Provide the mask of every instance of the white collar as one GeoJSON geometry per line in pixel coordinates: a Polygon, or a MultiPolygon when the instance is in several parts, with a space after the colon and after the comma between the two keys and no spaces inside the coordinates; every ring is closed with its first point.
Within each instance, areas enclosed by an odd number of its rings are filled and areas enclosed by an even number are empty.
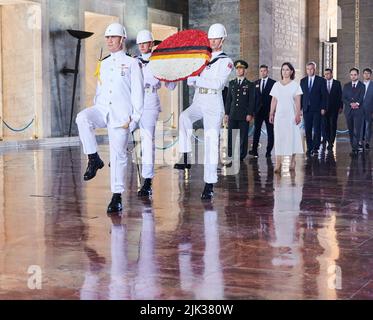
{"type": "Polygon", "coordinates": [[[124,50],[119,50],[119,51],[112,53],[111,54],[112,57],[114,58],[121,55],[125,54],[124,50]]]}
{"type": "Polygon", "coordinates": [[[365,84],[370,84],[371,80],[367,80],[369,81],[364,81],[365,84]]]}
{"type": "Polygon", "coordinates": [[[266,81],[270,78],[268,77],[264,78],[262,78],[261,81],[264,81],[262,80],[266,81]]]}
{"type": "Polygon", "coordinates": [[[244,77],[237,77],[238,82],[239,81],[242,81],[246,78],[244,77]]]}
{"type": "Polygon", "coordinates": [[[308,78],[314,80],[315,79],[315,75],[313,76],[308,76],[308,78]]]}
{"type": "Polygon", "coordinates": [[[151,57],[151,51],[150,53],[142,54],[141,56],[143,60],[148,61],[149,61],[150,55],[151,57]]]}
{"type": "Polygon", "coordinates": [[[352,85],[356,85],[360,82],[358,81],[354,82],[352,82],[352,85]]]}

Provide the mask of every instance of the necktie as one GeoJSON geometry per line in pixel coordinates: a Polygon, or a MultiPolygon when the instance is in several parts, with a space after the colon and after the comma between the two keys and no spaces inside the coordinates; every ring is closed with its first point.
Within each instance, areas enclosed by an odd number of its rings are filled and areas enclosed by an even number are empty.
{"type": "Polygon", "coordinates": [[[309,83],[309,92],[311,92],[313,83],[312,80],[312,78],[310,78],[309,83]]]}
{"type": "Polygon", "coordinates": [[[263,93],[265,88],[265,78],[264,80],[263,78],[262,83],[261,93],[263,93]]]}
{"type": "Polygon", "coordinates": [[[239,78],[238,82],[238,86],[241,86],[241,80],[239,78]]]}

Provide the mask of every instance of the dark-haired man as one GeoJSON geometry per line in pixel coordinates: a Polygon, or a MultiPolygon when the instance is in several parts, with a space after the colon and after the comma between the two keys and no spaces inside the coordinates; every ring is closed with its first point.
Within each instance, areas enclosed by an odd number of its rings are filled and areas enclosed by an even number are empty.
{"type": "Polygon", "coordinates": [[[363,72],[363,76],[365,88],[364,103],[363,101],[364,118],[362,128],[362,137],[361,146],[365,141],[365,149],[370,150],[370,145],[372,129],[372,125],[373,103],[373,82],[371,79],[372,75],[372,71],[370,68],[366,68],[363,72]]]}
{"type": "Polygon", "coordinates": [[[342,95],[344,104],[344,109],[345,115],[350,137],[350,141],[352,149],[351,156],[356,157],[359,151],[359,142],[361,139],[362,126],[364,114],[362,106],[364,98],[365,92],[365,88],[364,84],[359,81],[359,69],[353,67],[350,71],[350,75],[351,81],[344,86],[342,95]]]}
{"type": "Polygon", "coordinates": [[[326,113],[323,118],[323,137],[325,142],[328,142],[328,151],[333,151],[334,145],[336,139],[338,116],[343,110],[342,91],[342,87],[340,81],[333,79],[333,70],[329,68],[325,70],[324,75],[327,85],[327,94],[328,108],[326,113]]]}
{"type": "Polygon", "coordinates": [[[249,154],[255,158],[258,158],[258,148],[261,135],[261,131],[263,123],[265,121],[267,132],[267,138],[268,136],[267,146],[266,157],[270,159],[274,144],[274,126],[269,121],[269,116],[271,107],[272,97],[270,94],[272,88],[276,81],[270,78],[269,77],[269,73],[268,66],[264,65],[260,65],[260,79],[255,82],[255,109],[254,113],[255,123],[255,129],[253,143],[253,147],[249,154]]]}

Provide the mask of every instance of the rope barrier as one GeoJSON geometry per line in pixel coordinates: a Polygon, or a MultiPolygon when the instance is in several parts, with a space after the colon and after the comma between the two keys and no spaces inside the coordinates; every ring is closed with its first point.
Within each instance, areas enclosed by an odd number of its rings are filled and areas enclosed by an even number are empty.
{"type": "Polygon", "coordinates": [[[26,130],[34,123],[35,119],[34,117],[26,126],[20,129],[17,129],[13,128],[3,120],[2,121],[5,126],[10,130],[14,132],[22,132],[26,130]]]}
{"type": "Polygon", "coordinates": [[[173,117],[174,115],[174,113],[171,113],[171,114],[168,120],[163,121],[163,125],[164,124],[168,123],[173,117]]]}
{"type": "Polygon", "coordinates": [[[177,138],[176,140],[167,146],[163,147],[156,147],[157,151],[158,150],[164,151],[173,147],[174,146],[175,146],[179,139],[177,138]]]}

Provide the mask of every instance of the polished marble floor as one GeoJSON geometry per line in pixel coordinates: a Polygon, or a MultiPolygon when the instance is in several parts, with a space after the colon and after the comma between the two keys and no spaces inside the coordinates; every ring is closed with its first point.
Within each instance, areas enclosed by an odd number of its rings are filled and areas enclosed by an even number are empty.
{"type": "MultiPolygon", "coordinates": [[[[81,180],[87,162],[79,147],[44,148],[2,152],[0,156],[0,299],[373,299],[373,209],[372,174],[373,152],[351,160],[347,141],[341,140],[334,155],[324,155],[309,161],[299,157],[296,175],[285,171],[281,176],[273,175],[273,163],[262,156],[257,161],[247,160],[242,164],[238,175],[231,175],[222,169],[213,204],[204,204],[198,199],[202,188],[202,166],[195,166],[188,175],[173,170],[171,166],[157,166],[157,173],[154,183],[154,196],[151,202],[139,200],[136,195],[137,185],[135,166],[129,165],[127,179],[128,191],[124,197],[125,210],[122,217],[107,217],[106,207],[110,199],[108,166],[101,170],[95,180],[88,183],[81,180]]],[[[103,144],[101,154],[106,163],[108,159],[108,148],[103,144]]]]}

